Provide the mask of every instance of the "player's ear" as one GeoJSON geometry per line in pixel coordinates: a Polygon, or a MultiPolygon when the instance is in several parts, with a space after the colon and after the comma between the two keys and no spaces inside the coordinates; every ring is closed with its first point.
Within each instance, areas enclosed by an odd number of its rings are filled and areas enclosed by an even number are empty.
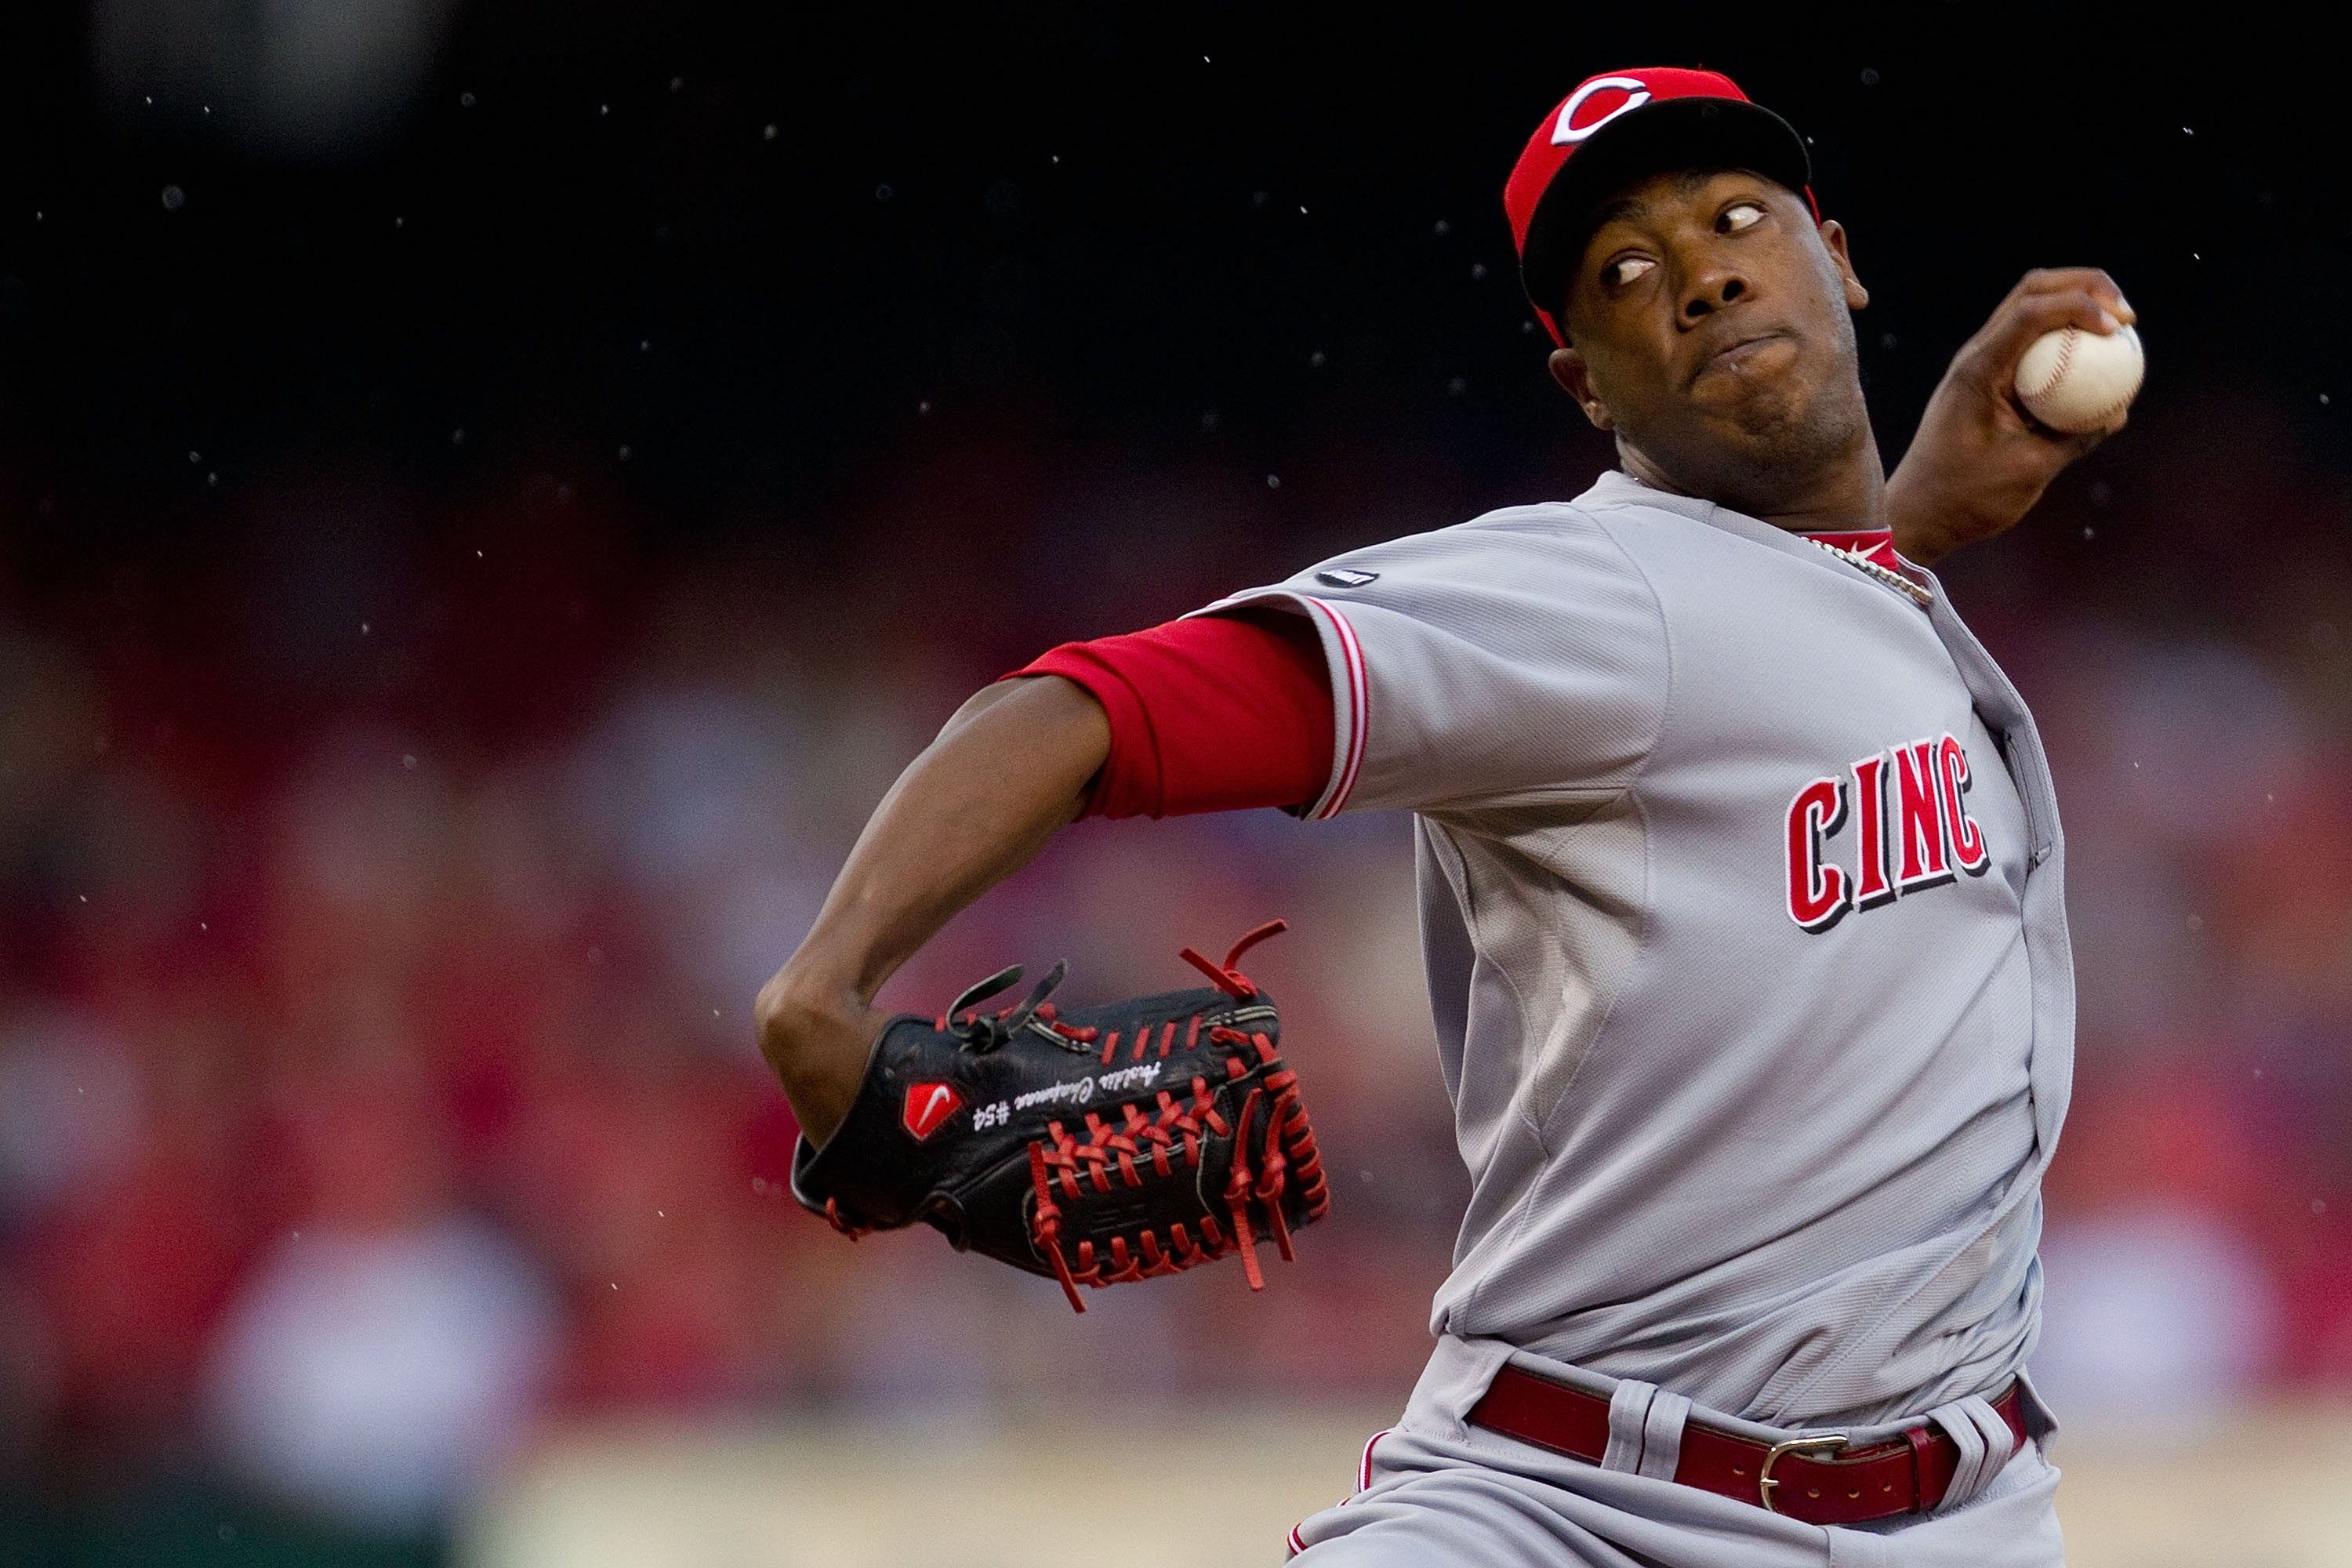
{"type": "Polygon", "coordinates": [[[1820,237],[1841,277],[1844,297],[1850,310],[1858,310],[1868,307],[1869,296],[1852,263],[1846,232],[1836,220],[1822,220],[1819,226],[1820,237]]]}
{"type": "Polygon", "coordinates": [[[1603,432],[1613,432],[1613,418],[1593,387],[1587,364],[1582,355],[1571,346],[1555,349],[1549,357],[1549,369],[1556,382],[1576,400],[1591,425],[1603,432]]]}

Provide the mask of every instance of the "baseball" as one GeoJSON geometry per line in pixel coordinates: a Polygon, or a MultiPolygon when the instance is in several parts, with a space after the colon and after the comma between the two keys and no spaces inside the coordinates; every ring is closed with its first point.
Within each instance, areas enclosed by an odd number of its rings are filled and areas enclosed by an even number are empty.
{"type": "Polygon", "coordinates": [[[2014,383],[2018,397],[2036,420],[2052,429],[2070,435],[2103,428],[2128,405],[2142,384],[2146,360],[2135,328],[2122,325],[2114,334],[2104,336],[2070,326],[2044,334],[2029,346],[2020,363],[2014,383]]]}

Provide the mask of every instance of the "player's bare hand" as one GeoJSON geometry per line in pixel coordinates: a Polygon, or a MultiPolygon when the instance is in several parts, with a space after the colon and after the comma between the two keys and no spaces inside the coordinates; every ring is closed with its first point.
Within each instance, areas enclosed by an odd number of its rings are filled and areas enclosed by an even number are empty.
{"type": "Polygon", "coordinates": [[[890,1016],[863,1003],[851,989],[825,984],[789,963],[761,989],[754,1008],[761,1052],[777,1074],[802,1129],[811,1142],[819,1146],[847,1115],[861,1084],[872,1048],[890,1016]]]}
{"type": "Polygon", "coordinates": [[[2035,422],[2018,400],[2013,387],[2019,363],[2029,346],[2042,334],[2070,325],[2104,336],[2136,322],[2136,314],[2108,275],[2097,268],[2057,268],[2029,271],[1955,357],[1934,392],[1909,449],[1888,483],[1888,510],[1897,549],[1915,563],[1931,563],[1963,545],[1996,536],[2020,521],[2062,470],[2125,425],[2126,415],[2120,410],[2105,427],[2075,436],[2051,431],[2035,422]]]}

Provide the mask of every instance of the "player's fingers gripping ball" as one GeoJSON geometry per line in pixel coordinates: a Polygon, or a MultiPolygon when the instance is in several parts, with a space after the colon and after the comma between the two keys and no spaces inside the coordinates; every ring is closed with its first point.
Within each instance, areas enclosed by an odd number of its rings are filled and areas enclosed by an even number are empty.
{"type": "Polygon", "coordinates": [[[2075,436],[2101,429],[2125,411],[2139,390],[2145,374],[2145,359],[2138,335],[2131,325],[2104,335],[2070,325],[2037,337],[2021,358],[2014,384],[2020,401],[2037,422],[2054,431],[2075,436]]]}
{"type": "Polygon", "coordinates": [[[1138,998],[1063,1016],[1047,998],[1066,972],[1060,963],[1017,1005],[985,1014],[977,1005],[1016,984],[1023,972],[1014,966],[971,988],[940,1018],[899,1016],[884,1029],[849,1114],[821,1149],[796,1146],[792,1186],[798,1200],[849,1235],[929,1222],[956,1245],[1059,1280],[1075,1310],[1085,1310],[1078,1289],[1155,1278],[1238,1253],[1253,1289],[1264,1286],[1255,1247],[1265,1237],[1288,1260],[1292,1231],[1324,1215],[1329,1196],[1297,1078],[1278,1056],[1279,1019],[1273,999],[1235,968],[1248,947],[1286,928],[1278,920],[1249,933],[1217,964],[1187,948],[1181,955],[1210,976],[1212,987],[1138,998]]]}

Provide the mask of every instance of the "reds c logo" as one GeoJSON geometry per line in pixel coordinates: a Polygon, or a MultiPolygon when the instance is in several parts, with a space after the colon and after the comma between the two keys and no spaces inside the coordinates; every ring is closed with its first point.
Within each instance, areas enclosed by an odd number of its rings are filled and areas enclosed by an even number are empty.
{"type": "Polygon", "coordinates": [[[1580,142],[1611,121],[1648,102],[1652,96],[1645,84],[1635,79],[1622,76],[1597,78],[1581,85],[1561,107],[1551,140],[1554,146],[1580,142]],[[1611,89],[1630,94],[1623,102],[1603,113],[1588,124],[1578,128],[1570,124],[1579,110],[1593,95],[1611,89]]]}
{"type": "Polygon", "coordinates": [[[911,1084],[907,1090],[901,1120],[908,1131],[919,1142],[928,1141],[964,1103],[961,1094],[945,1081],[911,1084]]]}
{"type": "Polygon", "coordinates": [[[1851,879],[1841,867],[1824,862],[1823,841],[1840,831],[1848,817],[1849,778],[1834,774],[1811,781],[1791,799],[1785,823],[1788,913],[1801,929],[1815,933],[1829,931],[1851,910],[1874,909],[1905,895],[1950,882],[1958,872],[1979,877],[1990,866],[1990,851],[1981,829],[1966,813],[1962,799],[1971,782],[1965,749],[1949,732],[1880,752],[1853,763],[1851,796],[1856,826],[1856,868],[1851,879]]]}

